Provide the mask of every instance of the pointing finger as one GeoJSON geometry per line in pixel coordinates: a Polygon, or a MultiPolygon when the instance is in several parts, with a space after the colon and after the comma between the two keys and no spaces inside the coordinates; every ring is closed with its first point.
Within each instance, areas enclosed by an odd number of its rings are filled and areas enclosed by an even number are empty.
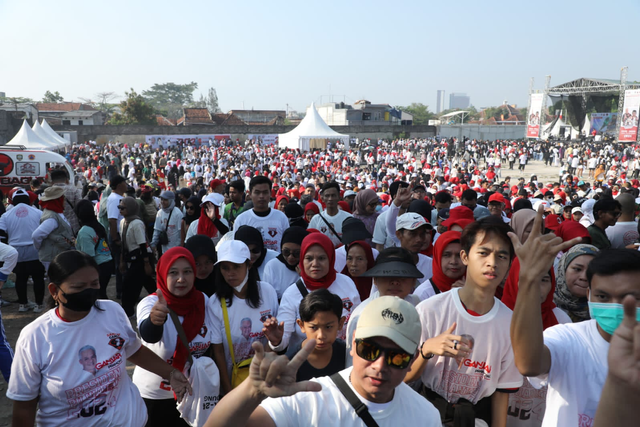
{"type": "Polygon", "coordinates": [[[292,359],[287,366],[293,368],[296,372],[313,351],[315,349],[316,341],[315,339],[310,339],[302,348],[292,359]]]}

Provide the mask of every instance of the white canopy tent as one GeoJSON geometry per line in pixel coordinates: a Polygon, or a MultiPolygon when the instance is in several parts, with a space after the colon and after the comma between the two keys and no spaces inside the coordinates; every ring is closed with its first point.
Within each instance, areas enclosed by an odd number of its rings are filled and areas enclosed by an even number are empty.
{"type": "Polygon", "coordinates": [[[326,148],[327,140],[341,140],[347,147],[349,144],[349,135],[340,134],[329,127],[320,116],[315,107],[313,102],[308,109],[305,117],[296,128],[285,134],[279,134],[279,146],[296,149],[300,149],[300,151],[309,151],[314,148],[326,148]]]}
{"type": "Polygon", "coordinates": [[[44,130],[38,121],[36,121],[33,126],[32,129],[36,135],[40,137],[44,141],[51,145],[51,149],[59,149],[65,147],[57,141],[53,139],[53,137],[44,130]]]}
{"type": "Polygon", "coordinates": [[[63,145],[69,145],[72,143],[71,142],[65,139],[55,132],[50,126],[46,120],[47,119],[43,119],[41,125],[43,129],[44,130],[49,134],[51,135],[53,139],[63,145]]]}
{"type": "Polygon", "coordinates": [[[5,145],[12,146],[23,146],[27,149],[37,149],[52,150],[57,149],[57,147],[48,142],[44,140],[33,131],[29,126],[25,119],[21,128],[14,138],[5,145]]]}

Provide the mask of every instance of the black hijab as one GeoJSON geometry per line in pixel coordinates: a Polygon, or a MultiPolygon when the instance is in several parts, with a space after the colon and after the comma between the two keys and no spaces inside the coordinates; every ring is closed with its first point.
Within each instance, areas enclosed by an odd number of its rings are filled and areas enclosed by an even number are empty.
{"type": "Polygon", "coordinates": [[[260,256],[253,265],[256,269],[261,266],[266,256],[267,250],[264,245],[263,237],[260,231],[253,227],[245,225],[243,225],[236,230],[234,236],[234,240],[241,241],[248,245],[254,244],[258,248],[262,251],[260,256]]]}
{"type": "MultiPolygon", "coordinates": [[[[301,245],[304,238],[309,234],[306,229],[298,226],[292,226],[283,233],[281,244],[281,251],[282,247],[285,243],[292,243],[296,244],[301,245]]],[[[292,266],[287,263],[281,252],[276,258],[281,262],[291,271],[295,271],[298,264],[292,266]]]]}
{"type": "MultiPolygon", "coordinates": [[[[202,255],[207,255],[214,264],[217,260],[217,254],[212,240],[208,236],[202,235],[194,235],[185,242],[185,248],[191,252],[194,258],[194,259],[202,255]]],[[[194,284],[195,288],[210,297],[216,292],[216,287],[214,279],[215,267],[209,276],[204,279],[195,278],[194,284]]]]}
{"type": "Polygon", "coordinates": [[[200,218],[201,211],[200,205],[200,201],[197,196],[192,196],[187,200],[185,204],[192,204],[195,208],[193,214],[189,214],[187,210],[185,210],[185,214],[183,218],[188,227],[191,223],[195,220],[200,218]]]}

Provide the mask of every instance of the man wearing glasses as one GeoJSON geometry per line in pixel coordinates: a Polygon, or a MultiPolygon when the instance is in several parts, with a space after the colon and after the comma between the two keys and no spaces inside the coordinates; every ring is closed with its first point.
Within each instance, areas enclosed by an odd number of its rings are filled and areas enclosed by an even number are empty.
{"type": "Polygon", "coordinates": [[[621,204],[616,200],[610,197],[604,197],[596,202],[593,208],[594,223],[588,227],[588,231],[591,237],[591,244],[602,250],[607,249],[611,247],[611,243],[606,234],[605,231],[608,227],[613,227],[621,215],[622,209],[621,204]]]}
{"type": "MultiPolygon", "coordinates": [[[[344,381],[347,391],[355,394],[357,404],[362,404],[379,426],[406,425],[441,426],[440,417],[435,407],[403,382],[404,375],[410,370],[411,362],[418,356],[421,328],[417,311],[410,303],[393,296],[384,296],[374,300],[361,312],[352,344],[353,366],[336,374],[344,381]]],[[[249,378],[222,399],[216,406],[205,425],[206,427],[236,425],[257,426],[285,426],[318,425],[362,426],[365,414],[358,414],[331,378],[323,377],[308,381],[296,382],[296,372],[315,347],[315,340],[310,340],[290,361],[286,356],[278,356],[272,352],[265,353],[260,343],[252,343],[255,351],[249,378]]]]}

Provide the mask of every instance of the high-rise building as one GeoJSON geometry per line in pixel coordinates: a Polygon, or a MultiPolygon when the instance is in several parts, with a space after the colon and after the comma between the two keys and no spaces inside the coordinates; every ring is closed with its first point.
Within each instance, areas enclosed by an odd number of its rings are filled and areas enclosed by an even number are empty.
{"type": "Polygon", "coordinates": [[[437,98],[436,113],[440,113],[441,111],[445,110],[444,106],[445,98],[445,91],[443,90],[437,90],[437,98]]]}
{"type": "Polygon", "coordinates": [[[463,93],[451,93],[450,98],[449,109],[467,109],[470,105],[470,97],[463,93]]]}

